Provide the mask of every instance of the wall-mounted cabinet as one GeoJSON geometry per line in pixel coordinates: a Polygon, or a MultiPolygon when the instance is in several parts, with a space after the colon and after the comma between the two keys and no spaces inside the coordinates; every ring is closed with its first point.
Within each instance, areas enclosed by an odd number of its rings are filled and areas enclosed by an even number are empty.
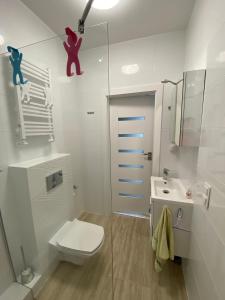
{"type": "Polygon", "coordinates": [[[205,86],[206,70],[198,70],[192,71],[185,72],[183,76],[183,80],[176,87],[176,97],[175,102],[173,108],[172,115],[173,115],[171,120],[174,124],[174,131],[172,137],[172,142],[179,146],[185,146],[198,147],[200,144],[200,137],[202,117],[205,86]]]}

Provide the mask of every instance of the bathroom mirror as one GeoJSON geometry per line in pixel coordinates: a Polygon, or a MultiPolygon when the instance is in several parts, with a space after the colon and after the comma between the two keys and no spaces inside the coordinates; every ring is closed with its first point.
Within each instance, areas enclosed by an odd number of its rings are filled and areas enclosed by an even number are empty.
{"type": "Polygon", "coordinates": [[[201,126],[204,95],[205,86],[206,70],[197,70],[195,71],[188,71],[183,74],[183,81],[177,84],[176,89],[176,94],[172,112],[171,121],[173,124],[173,129],[172,142],[178,146],[185,146],[198,147],[200,143],[200,132],[201,126]]]}

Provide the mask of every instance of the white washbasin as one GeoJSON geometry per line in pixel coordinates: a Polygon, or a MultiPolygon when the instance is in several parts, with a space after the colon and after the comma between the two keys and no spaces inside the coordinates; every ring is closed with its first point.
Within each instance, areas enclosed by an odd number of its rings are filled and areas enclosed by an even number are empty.
{"type": "Polygon", "coordinates": [[[186,195],[186,191],[180,179],[172,178],[168,179],[170,180],[165,180],[161,177],[156,177],[152,176],[151,179],[151,198],[162,200],[167,200],[176,202],[191,203],[192,203],[192,199],[187,199],[186,195]]]}

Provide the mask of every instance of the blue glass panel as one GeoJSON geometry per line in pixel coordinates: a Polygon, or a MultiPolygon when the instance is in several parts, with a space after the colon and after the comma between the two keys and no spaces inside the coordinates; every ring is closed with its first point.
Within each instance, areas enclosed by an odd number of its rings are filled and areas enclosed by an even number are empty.
{"type": "Polygon", "coordinates": [[[119,149],[118,152],[120,153],[124,153],[139,154],[144,154],[144,150],[140,149],[119,149]]]}
{"type": "Polygon", "coordinates": [[[145,117],[143,116],[135,116],[133,117],[120,117],[119,116],[118,121],[130,121],[141,120],[145,120],[145,117]]]}
{"type": "Polygon", "coordinates": [[[144,165],[138,164],[119,164],[118,166],[121,168],[144,168],[144,165]]]}
{"type": "Polygon", "coordinates": [[[125,179],[121,178],[120,177],[119,182],[122,182],[132,184],[143,184],[144,182],[144,180],[138,179],[137,180],[133,179],[125,179]]]}
{"type": "Polygon", "coordinates": [[[123,197],[132,198],[143,199],[144,197],[144,195],[142,194],[135,194],[123,193],[119,193],[119,196],[123,197]]]}
{"type": "Polygon", "coordinates": [[[124,137],[139,138],[144,138],[144,133],[128,133],[126,134],[118,134],[118,137],[124,137]]]}

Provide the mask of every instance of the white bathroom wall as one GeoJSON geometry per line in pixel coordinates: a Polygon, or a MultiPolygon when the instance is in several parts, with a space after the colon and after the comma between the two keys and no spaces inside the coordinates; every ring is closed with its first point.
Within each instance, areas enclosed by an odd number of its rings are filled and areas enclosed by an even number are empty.
{"type": "MultiPolygon", "coordinates": [[[[74,82],[68,82],[65,73],[66,56],[63,48],[61,39],[56,38],[42,43],[23,48],[24,56],[29,60],[38,64],[43,64],[51,68],[52,72],[54,108],[54,113],[55,135],[56,139],[54,143],[48,143],[47,138],[31,138],[28,145],[18,145],[16,142],[16,127],[17,113],[15,110],[15,97],[14,90],[9,84],[10,79],[9,74],[10,65],[6,56],[0,56],[0,136],[1,140],[0,149],[0,169],[4,172],[0,172],[0,206],[2,210],[6,229],[8,235],[10,247],[14,258],[18,263],[17,268],[21,261],[21,255],[19,249],[21,242],[21,238],[17,222],[18,220],[15,208],[15,195],[10,182],[8,174],[8,165],[14,163],[39,157],[50,155],[56,152],[64,152],[68,151],[65,143],[63,131],[64,122],[62,112],[65,106],[65,102],[74,98],[76,87],[74,82]]],[[[14,0],[0,0],[0,7],[1,14],[0,23],[0,34],[4,36],[5,43],[0,52],[4,52],[7,45],[19,47],[38,42],[56,35],[47,26],[25,6],[20,1],[14,0]]],[[[5,274],[4,279],[0,284],[0,294],[11,283],[13,279],[8,270],[10,265],[5,260],[5,265],[2,265],[0,272],[5,274]]],[[[75,198],[76,212],[77,216],[83,210],[81,198],[81,193],[78,191],[75,198]]],[[[0,239],[0,260],[5,259],[6,255],[4,246],[0,239]]],[[[80,173],[80,160],[78,160],[73,169],[75,175],[80,173]]],[[[51,216],[48,223],[51,224],[51,216]]]]}
{"type": "MultiPolygon", "coordinates": [[[[107,130],[107,125],[106,121],[107,115],[107,100],[106,96],[109,95],[108,80],[108,46],[101,47],[83,51],[80,56],[84,74],[78,80],[78,98],[80,102],[80,115],[82,127],[80,129],[82,140],[81,138],[82,158],[82,165],[84,185],[84,194],[85,210],[91,212],[102,214],[106,214],[111,211],[110,206],[111,202],[110,191],[110,173],[105,173],[105,166],[107,163],[107,150],[109,133],[107,130]]],[[[94,30],[92,34],[96,34],[94,30]]]]}
{"type": "Polygon", "coordinates": [[[1,0],[0,5],[1,16],[0,21],[0,33],[4,38],[5,43],[0,49],[0,53],[5,52],[8,45],[12,45],[18,48],[30,44],[38,42],[56,35],[34,14],[19,0],[1,0]]]}
{"type": "MultiPolygon", "coordinates": [[[[110,46],[110,84],[112,89],[120,87],[144,85],[145,84],[162,82],[161,81],[166,78],[176,81],[180,80],[183,76],[184,64],[184,53],[185,39],[184,32],[178,31],[179,32],[174,32],[162,34],[140,39],[117,44],[110,46]],[[121,70],[123,66],[132,65],[136,63],[139,67],[139,71],[136,74],[126,75],[121,70]]],[[[175,95],[174,91],[174,87],[169,84],[164,84],[163,111],[162,121],[161,142],[160,167],[160,174],[162,174],[162,169],[165,167],[173,171],[177,177],[181,174],[185,175],[185,178],[190,178],[192,175],[192,170],[190,173],[188,166],[196,164],[197,158],[197,150],[193,148],[191,152],[185,149],[171,148],[171,141],[170,137],[171,125],[171,112],[168,108],[169,106],[173,106],[173,99],[175,95]],[[181,155],[183,157],[182,162],[180,159],[181,155]]]]}
{"type": "MultiPolygon", "coordinates": [[[[39,21],[37,17],[32,14],[20,1],[12,0],[2,0],[0,3],[0,11],[2,12],[0,20],[0,33],[4,38],[6,44],[1,47],[0,52],[4,52],[6,48],[6,45],[15,45],[16,48],[36,41],[36,39],[40,40],[49,37],[53,34],[46,26],[39,21]]],[[[0,173],[0,194],[1,210],[3,207],[4,203],[10,202],[7,190],[7,167],[9,159],[8,156],[8,149],[5,148],[6,139],[11,135],[10,124],[10,120],[5,106],[3,109],[5,102],[1,100],[7,98],[1,85],[0,117],[0,135],[1,139],[0,154],[0,167],[4,172],[0,173]]],[[[5,247],[1,238],[0,244],[1,250],[0,255],[0,259],[4,261],[4,264],[1,264],[0,294],[10,285],[13,280],[10,270],[10,266],[7,262],[7,255],[5,251],[5,247]]],[[[15,218],[10,218],[11,228],[13,228],[15,224],[15,218]]],[[[3,78],[2,69],[1,70],[1,84],[3,78]]],[[[14,232],[14,229],[10,230],[14,232]]]]}
{"type": "MultiPolygon", "coordinates": [[[[17,122],[16,97],[15,88],[8,83],[12,80],[9,76],[10,66],[8,61],[8,57],[1,56],[0,61],[1,75],[1,123],[1,147],[3,155],[1,157],[2,162],[1,167],[3,171],[1,174],[1,208],[13,260],[17,275],[22,266],[20,248],[23,243],[22,238],[23,229],[20,225],[20,222],[17,214],[18,210],[14,209],[17,198],[17,194],[13,188],[11,180],[8,171],[8,165],[17,162],[24,161],[57,152],[63,151],[64,147],[64,141],[62,133],[61,98],[64,86],[59,80],[60,71],[57,62],[61,57],[58,51],[59,43],[57,39],[32,46],[29,46],[23,49],[24,58],[36,64],[42,64],[49,67],[52,72],[52,86],[54,106],[53,110],[54,114],[55,136],[56,140],[52,144],[48,142],[48,137],[37,137],[28,139],[28,145],[22,145],[17,143],[16,132],[17,122]],[[51,51],[51,56],[45,54],[51,51]]],[[[32,218],[32,215],[26,216],[25,214],[24,218],[32,218]]],[[[50,224],[54,214],[48,219],[50,224]]],[[[32,241],[29,246],[32,248],[32,241]]],[[[26,188],[21,185],[21,189],[26,188]]],[[[29,253],[28,249],[26,252],[29,253]]]]}
{"type": "Polygon", "coordinates": [[[210,42],[218,30],[222,25],[224,21],[225,11],[225,2],[222,0],[213,0],[215,1],[207,0],[197,0],[186,32],[185,62],[185,70],[205,69],[206,67],[208,48],[210,42]]]}
{"type": "Polygon", "coordinates": [[[212,0],[197,0],[187,31],[186,44],[186,61],[185,66],[186,70],[207,68],[206,86],[201,133],[201,144],[199,150],[197,177],[194,196],[194,210],[193,217],[192,236],[190,248],[190,260],[186,261],[184,271],[187,290],[190,300],[204,299],[205,300],[218,299],[222,300],[225,299],[225,289],[224,285],[225,263],[224,259],[225,247],[224,223],[225,191],[224,183],[225,177],[224,167],[225,165],[225,146],[224,142],[225,122],[225,107],[224,102],[225,92],[224,88],[225,84],[225,44],[224,40],[225,24],[225,2],[222,0],[210,1],[212,0]],[[209,210],[205,209],[201,195],[203,190],[202,186],[205,181],[212,185],[211,200],[209,210]]]}
{"type": "Polygon", "coordinates": [[[76,76],[70,80],[75,81],[76,90],[73,90],[73,97],[65,98],[65,105],[63,106],[64,132],[65,147],[67,152],[71,153],[73,163],[72,167],[77,170],[74,173],[74,183],[77,188],[74,192],[78,195],[78,199],[84,200],[80,204],[80,210],[90,211],[103,214],[110,211],[109,207],[110,203],[110,196],[104,197],[104,182],[110,179],[106,176],[104,177],[102,165],[104,164],[104,152],[106,133],[107,129],[102,126],[104,123],[106,104],[106,97],[109,93],[108,88],[108,64],[107,27],[105,23],[101,25],[86,28],[83,38],[82,46],[80,56],[81,69],[83,72],[82,76],[76,76]],[[106,46],[91,49],[87,50],[87,42],[90,46],[89,38],[95,36],[101,37],[102,41],[106,46]]]}
{"type": "MultiPolygon", "coordinates": [[[[84,125],[81,134],[83,138],[84,166],[84,175],[85,187],[84,191],[85,207],[86,210],[101,213],[110,211],[110,175],[108,159],[109,139],[107,102],[106,95],[108,95],[107,68],[107,47],[102,47],[82,51],[81,58],[83,68],[89,72],[78,81],[79,98],[81,102],[81,113],[84,125]],[[92,111],[95,113],[88,116],[87,111],[92,111]]],[[[177,32],[167,33],[110,45],[109,58],[110,89],[114,89],[124,87],[131,87],[160,82],[165,78],[169,78],[176,81],[182,77],[184,60],[184,32],[179,31],[177,32]],[[138,68],[138,72],[134,74],[124,74],[121,69],[130,65],[133,68],[138,68]]],[[[166,161],[170,164],[173,160],[174,155],[167,151],[166,161]]],[[[167,147],[167,136],[168,130],[163,138],[164,146],[167,147]]]]}
{"type": "Polygon", "coordinates": [[[182,77],[184,58],[184,31],[178,31],[169,33],[161,34],[139,39],[127,41],[120,43],[110,45],[110,85],[112,89],[121,87],[142,85],[146,84],[157,83],[166,78],[177,81],[182,77]],[[122,71],[122,67],[130,65],[137,65],[140,70],[134,74],[124,74],[122,71]]]}

